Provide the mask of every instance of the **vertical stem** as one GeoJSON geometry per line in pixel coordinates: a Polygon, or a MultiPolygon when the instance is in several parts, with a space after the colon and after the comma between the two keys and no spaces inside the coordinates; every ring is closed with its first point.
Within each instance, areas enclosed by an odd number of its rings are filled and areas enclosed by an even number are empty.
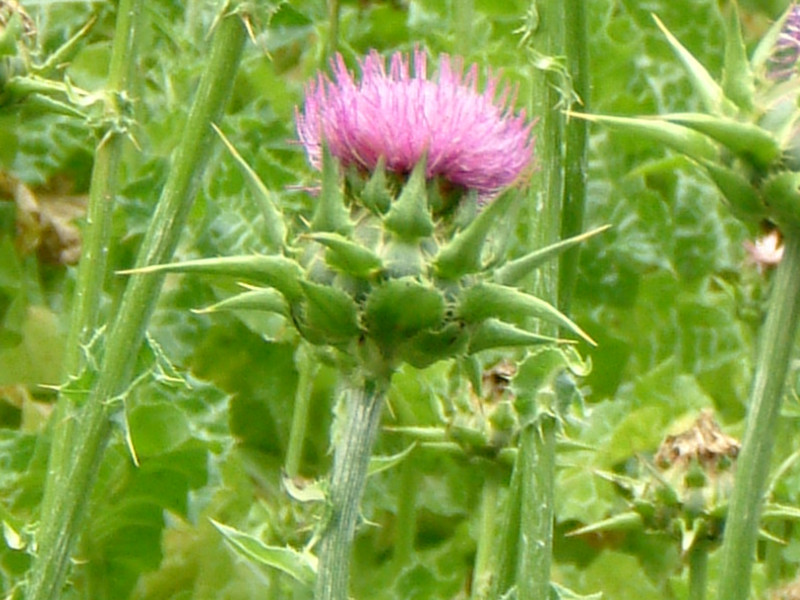
{"type": "MultiPolygon", "coordinates": [[[[585,203],[588,148],[588,121],[571,117],[565,125],[565,135],[566,151],[564,162],[564,194],[561,218],[561,238],[565,239],[577,235],[582,232],[585,203]]],[[[586,17],[586,0],[564,0],[565,28],[565,37],[570,43],[565,45],[567,68],[571,78],[574,91],[582,103],[580,110],[588,112],[590,96],[588,39],[586,17]]],[[[560,257],[558,297],[560,310],[568,313],[576,281],[580,246],[566,252],[560,257]]]]}
{"type": "MultiPolygon", "coordinates": [[[[517,458],[520,475],[519,523],[515,581],[518,600],[538,600],[549,597],[554,512],[555,444],[556,418],[532,403],[520,417],[522,424],[517,458]]],[[[542,247],[558,240],[561,229],[562,204],[564,196],[564,118],[558,107],[561,100],[555,73],[533,68],[532,114],[540,118],[540,131],[536,149],[542,167],[532,185],[537,213],[532,230],[531,241],[534,247],[542,247]]],[[[539,52],[548,56],[563,56],[565,52],[565,5],[563,0],[533,0],[539,17],[539,27],[532,37],[533,44],[539,52]]],[[[534,286],[535,294],[554,305],[558,305],[558,265],[550,263],[538,271],[534,286]]],[[[542,333],[556,334],[555,330],[542,333]]]]}
{"type": "Polygon", "coordinates": [[[366,380],[360,390],[349,390],[346,399],[348,403],[345,427],[338,435],[335,445],[333,465],[329,485],[327,522],[321,539],[317,577],[314,600],[348,600],[348,587],[352,545],[359,513],[359,507],[365,486],[370,457],[379,426],[381,414],[389,381],[366,380]]]}
{"type": "MultiPolygon", "coordinates": [[[[150,316],[155,306],[162,278],[137,275],[131,278],[124,292],[117,317],[110,327],[100,372],[75,427],[81,436],[76,436],[64,476],[47,483],[54,488],[48,493],[59,501],[42,506],[50,512],[41,514],[41,526],[37,538],[39,553],[35,560],[27,596],[28,600],[48,600],[59,597],[75,540],[80,531],[96,473],[109,434],[112,403],[126,388],[150,316]]],[[[182,143],[176,151],[172,167],[138,257],[138,266],[168,261],[178,241],[209,154],[212,135],[211,122],[218,120],[231,89],[246,35],[240,15],[232,11],[218,23],[211,50],[208,67],[201,80],[187,123],[182,143]]]]}
{"type": "Polygon", "coordinates": [[[800,230],[793,228],[784,231],[785,241],[784,255],[776,274],[766,322],[762,331],[759,351],[741,452],[737,461],[736,481],[729,508],[722,549],[722,568],[718,599],[723,600],[745,600],[749,597],[751,572],[755,555],[759,519],[788,367],[795,341],[800,307],[800,230]]]}
{"type": "Polygon", "coordinates": [[[507,499],[504,508],[504,517],[498,549],[498,555],[496,561],[495,573],[492,582],[490,598],[495,599],[502,597],[514,584],[520,536],[519,535],[519,526],[521,518],[521,506],[522,496],[521,491],[523,466],[520,460],[520,452],[518,452],[511,478],[507,499]]]}
{"type": "Polygon", "coordinates": [[[393,559],[398,571],[410,563],[414,550],[417,528],[416,518],[417,490],[417,478],[418,474],[413,460],[409,456],[400,466],[401,487],[398,499],[396,534],[393,559]]]}
{"type": "Polygon", "coordinates": [[[289,478],[298,476],[305,440],[314,379],[318,370],[318,364],[315,360],[310,349],[307,344],[301,342],[295,353],[295,364],[298,371],[298,381],[286,458],[285,470],[289,478]]]}
{"type": "Polygon", "coordinates": [[[688,600],[705,600],[706,596],[708,567],[708,546],[704,543],[695,543],[690,550],[688,558],[689,564],[689,593],[688,600]]]}
{"type": "Polygon", "coordinates": [[[497,558],[495,554],[497,513],[497,506],[499,491],[499,479],[492,473],[487,473],[482,492],[481,505],[481,522],[472,582],[471,600],[489,600],[493,580],[496,576],[495,568],[497,558]]]}
{"type": "Polygon", "coordinates": [[[554,511],[555,443],[556,422],[553,416],[542,412],[533,423],[525,427],[521,435],[519,453],[521,458],[522,486],[521,526],[517,568],[517,599],[522,600],[537,600],[550,598],[550,569],[551,565],[554,511]]]}
{"type": "MultiPolygon", "coordinates": [[[[90,184],[89,197],[81,260],[78,269],[65,354],[64,377],[78,377],[82,365],[83,353],[96,329],[101,311],[101,302],[107,271],[107,262],[120,159],[125,141],[124,134],[115,127],[126,115],[125,101],[130,95],[131,82],[135,63],[135,43],[142,2],[138,0],[119,0],[107,87],[106,118],[110,124],[96,149],[90,184]]],[[[62,393],[52,416],[52,436],[47,475],[41,509],[42,516],[53,514],[57,505],[62,502],[60,497],[72,455],[77,408],[68,393],[62,393]]],[[[41,568],[37,576],[61,578],[57,572],[47,576],[41,568]]],[[[50,565],[58,570],[62,567],[50,565]]]]}

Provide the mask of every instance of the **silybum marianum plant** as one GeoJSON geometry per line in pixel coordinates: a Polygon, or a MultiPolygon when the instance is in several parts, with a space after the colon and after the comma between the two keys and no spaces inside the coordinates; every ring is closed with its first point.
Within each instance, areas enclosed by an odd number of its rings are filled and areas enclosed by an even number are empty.
{"type": "Polygon", "coordinates": [[[768,475],[772,447],[788,366],[796,335],[800,295],[800,125],[798,61],[800,57],[800,9],[794,3],[761,40],[751,57],[747,56],[735,3],[725,24],[726,44],[722,78],[719,84],[656,17],[656,21],[679,59],[683,64],[704,111],[637,118],[609,116],[586,117],[632,136],[647,138],[682,153],[699,166],[718,187],[722,197],[735,216],[748,223],[758,224],[766,220],[779,228],[784,238],[784,254],[774,282],[768,315],[761,334],[760,349],[750,395],[746,428],[736,468],[736,481],[730,501],[722,549],[722,570],[718,593],[719,600],[744,600],[750,594],[750,577],[759,528],[759,516],[768,475]]]}
{"type": "Polygon", "coordinates": [[[562,342],[535,332],[533,319],[546,321],[591,343],[582,330],[550,304],[517,287],[522,278],[546,260],[582,240],[583,235],[508,261],[505,255],[507,218],[519,196],[515,190],[532,167],[534,140],[525,114],[513,112],[511,90],[490,76],[480,92],[477,65],[465,71],[461,60],[442,55],[435,75],[429,74],[427,53],[418,49],[410,56],[397,52],[387,62],[374,51],[359,62],[360,78],[349,71],[340,55],[332,60],[333,77],[321,74],[307,85],[304,106],[297,111],[297,131],[311,164],[321,171],[321,184],[315,193],[313,214],[298,232],[280,212],[261,183],[241,160],[268,217],[275,254],[206,259],[149,268],[143,270],[226,274],[248,282],[248,289],[215,307],[256,309],[282,314],[309,343],[340,368],[348,383],[345,422],[334,436],[335,453],[316,559],[307,554],[293,558],[305,565],[292,573],[314,585],[316,599],[347,599],[349,557],[371,450],[393,372],[404,363],[422,368],[445,358],[469,361],[472,355],[487,349],[562,342]]]}

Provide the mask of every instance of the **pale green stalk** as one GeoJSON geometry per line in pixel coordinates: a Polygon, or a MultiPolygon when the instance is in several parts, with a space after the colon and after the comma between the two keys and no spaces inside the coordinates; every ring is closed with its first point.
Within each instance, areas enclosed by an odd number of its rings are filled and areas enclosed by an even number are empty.
{"type": "Polygon", "coordinates": [[[800,308],[800,228],[784,228],[784,254],[774,280],[766,322],[761,332],[760,344],[741,452],[737,460],[735,486],[730,502],[722,548],[722,568],[718,596],[719,600],[746,600],[750,594],[751,571],[755,555],[760,513],[765,489],[788,368],[795,342],[800,308]]]}
{"type": "Polygon", "coordinates": [[[320,542],[318,570],[314,596],[315,600],[348,600],[348,588],[352,546],[373,445],[378,431],[382,410],[389,384],[388,380],[367,380],[360,389],[349,389],[345,399],[347,403],[346,418],[343,429],[336,433],[334,456],[328,491],[326,521],[320,542]]]}
{"type": "MultiPolygon", "coordinates": [[[[144,333],[161,287],[162,277],[139,275],[131,278],[127,285],[115,319],[108,333],[103,359],[97,380],[78,418],[71,456],[65,475],[48,483],[56,488],[50,492],[59,500],[46,506],[50,512],[43,513],[37,538],[38,554],[35,560],[26,597],[30,600],[51,600],[60,596],[75,541],[81,530],[94,481],[110,430],[110,415],[121,406],[116,401],[127,387],[144,333]]],[[[166,183],[137,260],[138,266],[167,262],[171,257],[183,229],[214,140],[211,124],[219,119],[233,82],[246,35],[240,15],[229,13],[217,23],[207,69],[203,75],[166,183]]]]}
{"type": "Polygon", "coordinates": [[[688,600],[705,600],[707,587],[708,565],[708,555],[709,551],[708,544],[704,543],[695,543],[690,550],[688,558],[689,576],[689,593],[688,600]]]}
{"type": "MultiPolygon", "coordinates": [[[[522,423],[517,460],[520,473],[520,515],[515,577],[518,600],[540,600],[549,597],[554,513],[555,443],[555,419],[544,409],[531,403],[525,414],[519,414],[522,423]]],[[[560,235],[564,192],[564,117],[559,107],[560,97],[557,86],[558,82],[553,73],[532,67],[533,91],[531,113],[540,119],[537,141],[537,158],[540,167],[531,185],[537,208],[537,218],[532,229],[531,244],[535,247],[544,247],[557,241],[560,235]]],[[[540,53],[549,56],[564,56],[564,40],[565,6],[563,0],[543,0],[535,3],[540,21],[538,29],[532,37],[533,46],[540,53]]],[[[559,276],[557,263],[549,263],[538,271],[534,286],[536,295],[553,304],[558,305],[559,276]]],[[[552,335],[556,331],[541,331],[552,335]]]]}
{"type": "Polygon", "coordinates": [[[499,496],[500,483],[498,478],[495,474],[490,472],[486,476],[483,486],[480,513],[480,528],[473,574],[470,600],[488,600],[496,573],[495,569],[497,560],[496,551],[498,511],[497,509],[499,496]]]}
{"type": "Polygon", "coordinates": [[[400,466],[400,487],[397,504],[396,530],[393,560],[398,570],[406,566],[410,563],[414,550],[417,528],[416,517],[418,486],[418,472],[414,461],[410,455],[400,466]]]}
{"type": "Polygon", "coordinates": [[[307,344],[301,342],[295,353],[295,364],[298,371],[298,381],[288,445],[287,449],[285,467],[286,475],[291,478],[298,476],[304,448],[314,380],[319,368],[311,349],[307,344]]]}
{"type": "MultiPolygon", "coordinates": [[[[588,158],[588,128],[589,122],[583,119],[569,118],[565,126],[564,193],[561,221],[561,238],[566,239],[582,233],[585,205],[588,158]]],[[[563,46],[566,54],[567,69],[571,77],[573,90],[581,105],[571,107],[577,112],[588,112],[590,91],[588,40],[586,16],[586,0],[564,0],[565,28],[565,39],[570,41],[563,46]]],[[[560,256],[558,294],[559,308],[568,314],[577,278],[578,264],[581,247],[577,245],[560,256]]]]}
{"type": "MultiPolygon", "coordinates": [[[[110,62],[105,109],[106,129],[96,149],[92,173],[80,264],[78,268],[63,368],[64,378],[77,377],[83,364],[83,358],[99,321],[104,284],[107,274],[107,259],[111,234],[120,158],[125,142],[124,128],[120,127],[129,111],[131,79],[134,72],[136,35],[142,3],[138,0],[121,0],[118,8],[113,47],[110,62]]],[[[53,435],[48,466],[48,478],[41,509],[43,515],[52,514],[54,503],[59,503],[57,492],[61,487],[60,479],[66,475],[73,435],[75,406],[67,394],[62,394],[53,415],[53,435]]]]}

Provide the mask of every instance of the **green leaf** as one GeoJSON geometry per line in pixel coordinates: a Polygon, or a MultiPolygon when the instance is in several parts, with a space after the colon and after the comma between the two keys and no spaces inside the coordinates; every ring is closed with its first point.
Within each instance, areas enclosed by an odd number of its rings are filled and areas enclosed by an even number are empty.
{"type": "Polygon", "coordinates": [[[171,403],[161,401],[157,402],[136,404],[126,415],[127,424],[129,429],[132,448],[139,459],[145,459],[149,457],[167,453],[176,449],[191,437],[191,431],[188,416],[177,406],[171,403]]]}
{"type": "Polygon", "coordinates": [[[266,545],[257,538],[211,519],[212,524],[222,534],[233,550],[246,559],[256,563],[277,569],[285,573],[307,587],[312,587],[316,577],[317,560],[314,556],[306,552],[299,552],[291,548],[266,545]]]}

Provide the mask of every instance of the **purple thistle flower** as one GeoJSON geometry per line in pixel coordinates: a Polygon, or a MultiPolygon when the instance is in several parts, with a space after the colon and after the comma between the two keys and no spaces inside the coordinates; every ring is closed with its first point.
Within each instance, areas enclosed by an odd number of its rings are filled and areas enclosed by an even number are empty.
{"type": "Polygon", "coordinates": [[[398,52],[391,56],[388,73],[383,58],[374,50],[360,61],[361,81],[357,82],[339,54],[332,61],[334,80],[322,74],[307,84],[304,109],[296,111],[298,135],[313,166],[320,168],[323,141],[342,164],[373,171],[381,157],[385,158],[387,171],[408,174],[426,154],[428,179],[440,177],[458,186],[476,190],[483,199],[489,198],[519,179],[532,162],[534,141],[524,111],[516,114],[510,106],[510,90],[507,85],[496,99],[499,79],[490,75],[483,92],[478,91],[478,66],[473,64],[464,75],[462,59],[440,56],[437,77],[428,79],[427,54],[419,49],[414,52],[414,74],[410,73],[409,55],[398,52]]]}
{"type": "Polygon", "coordinates": [[[800,7],[795,2],[790,8],[769,61],[769,78],[781,81],[788,79],[797,73],[797,64],[800,59],[800,7]]]}

